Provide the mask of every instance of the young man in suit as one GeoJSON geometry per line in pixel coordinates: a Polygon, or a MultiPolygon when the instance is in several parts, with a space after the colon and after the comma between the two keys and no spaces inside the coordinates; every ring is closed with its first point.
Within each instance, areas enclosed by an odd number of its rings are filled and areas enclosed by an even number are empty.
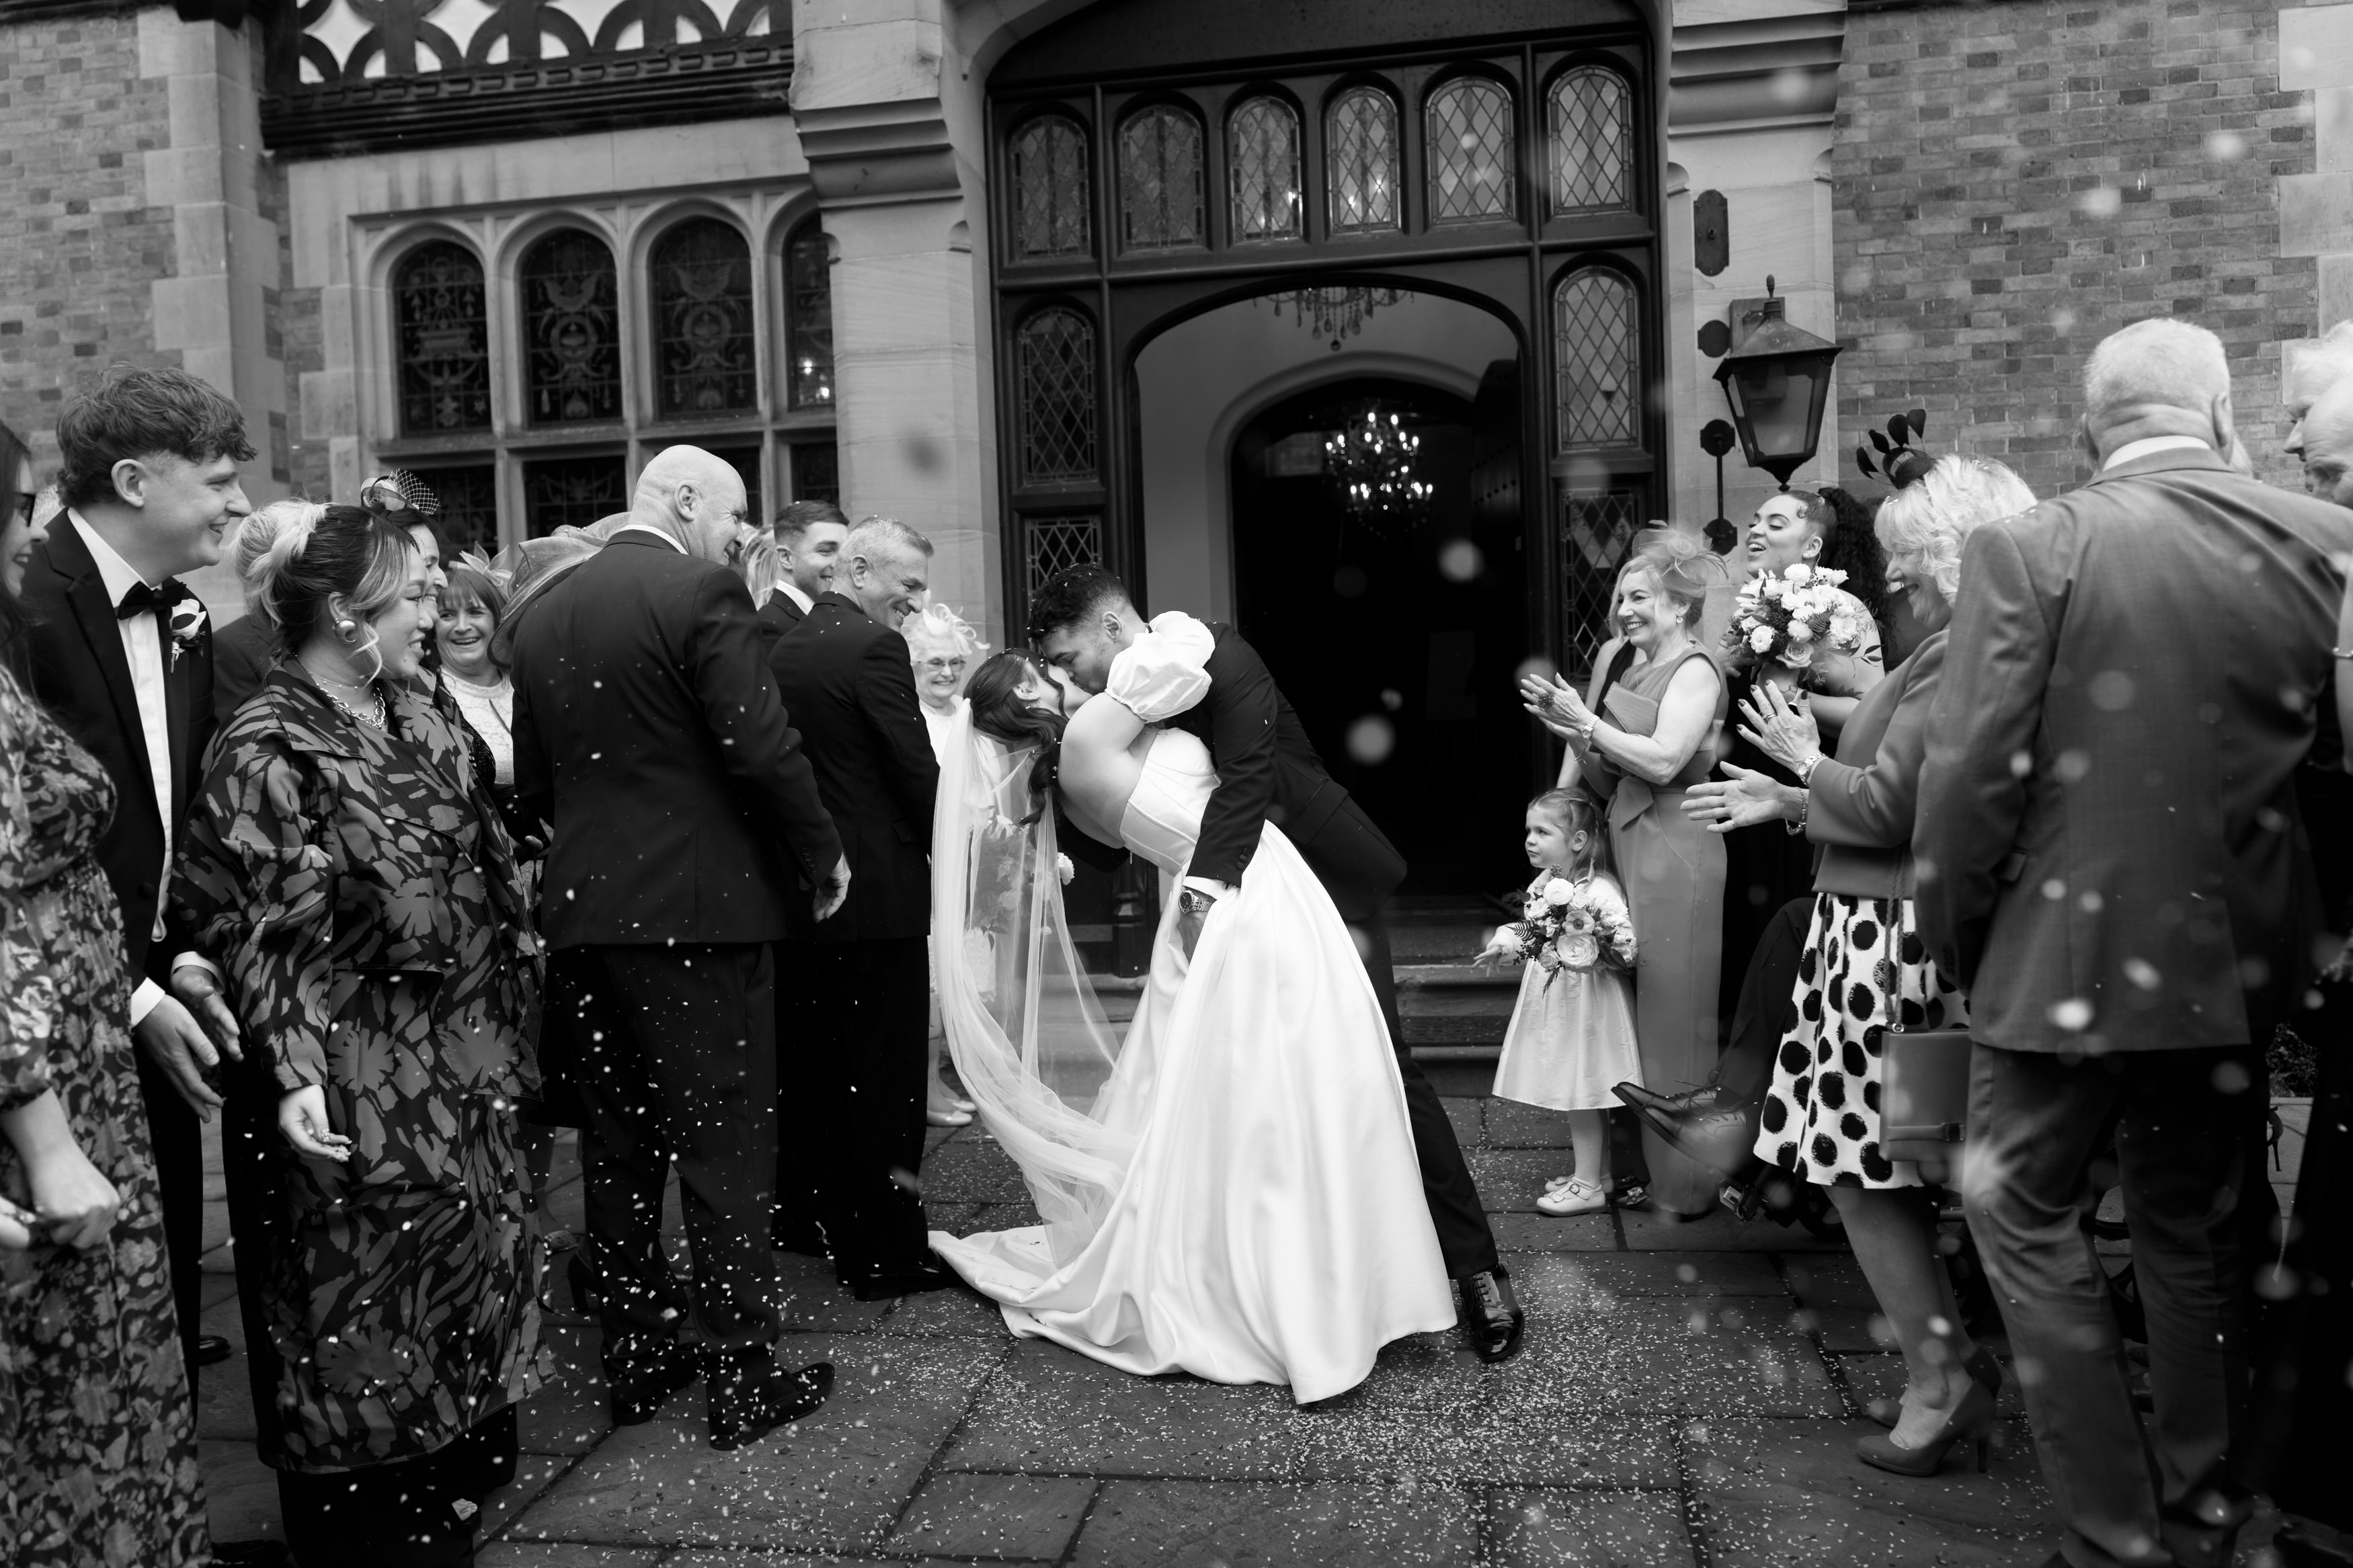
{"type": "Polygon", "coordinates": [[[577,1080],[587,1107],[586,1196],[592,1255],[602,1281],[603,1357],[614,1421],[634,1425],[707,1369],[710,1443],[731,1449],[818,1407],[831,1384],[828,1364],[787,1371],[773,1359],[779,1327],[769,1233],[776,1148],[775,951],[791,901],[825,919],[847,893],[849,864],[763,660],[764,636],[733,562],[747,534],[743,481],[722,459],[682,446],[658,454],[638,479],[628,522],[546,593],[512,614],[516,784],[528,808],[554,827],[541,895],[543,932],[576,997],[577,1080]],[[659,1238],[664,1184],[673,1165],[680,1179],[706,1366],[680,1343],[659,1238]]]}
{"type": "MultiPolygon", "coordinates": [[[[1326,771],[1294,712],[1256,651],[1229,626],[1213,624],[1214,649],[1204,666],[1212,684],[1198,704],[1167,720],[1208,745],[1219,775],[1182,889],[1178,931],[1189,955],[1208,912],[1241,881],[1268,820],[1276,822],[1311,867],[1357,938],[1403,1079],[1428,1203],[1449,1273],[1460,1286],[1472,1340],[1481,1358],[1496,1363],[1517,1353],[1525,1323],[1451,1121],[1403,1039],[1385,909],[1408,870],[1403,858],[1365,812],[1326,771]]],[[[1118,578],[1098,566],[1076,566],[1054,574],[1033,598],[1028,630],[1039,656],[1087,692],[1103,691],[1114,657],[1147,626],[1118,578]]],[[[1064,837],[1072,853],[1117,864],[1117,850],[1096,850],[1082,834],[1064,837]]]]}
{"type": "Polygon", "coordinates": [[[807,616],[817,597],[835,588],[841,551],[850,531],[848,520],[839,508],[826,501],[795,501],[780,510],[773,524],[780,580],[760,615],[777,636],[790,630],[807,616]]]}
{"type": "Polygon", "coordinates": [[[2257,1159],[2266,1103],[2265,1046],[2304,986],[2320,910],[2294,787],[2332,676],[2330,648],[2353,520],[2324,501],[2262,486],[2242,472],[2222,344],[2202,328],[2158,319],[2125,328],[2095,347],[2086,368],[2083,434],[2099,471],[2084,488],[1971,534],[1964,545],[1945,677],[1931,719],[1915,826],[1922,935],[1968,992],[1973,1054],[1964,1201],[2021,1363],[2042,1465],[2067,1531],[2059,1563],[2226,1564],[2247,1503],[2226,1466],[2245,1411],[2250,1272],[2274,1206],[2257,1159]],[[2081,1231],[2088,1171],[2113,1130],[2147,1318],[2154,1414],[2144,1443],[2105,1289],[2081,1231]]]}
{"type": "Polygon", "coordinates": [[[804,731],[822,795],[845,840],[856,882],[842,912],[822,924],[794,917],[784,1003],[796,1057],[788,1119],[806,1139],[779,1177],[787,1237],[814,1220],[842,1280],[866,1300],[944,1287],[956,1278],[930,1254],[923,1209],[913,1184],[923,1153],[931,887],[929,854],[938,771],[899,622],[923,602],[933,546],[917,531],[892,519],[867,518],[847,535],[834,590],[818,595],[806,618],[775,646],[771,658],[782,694],[804,731]]]}

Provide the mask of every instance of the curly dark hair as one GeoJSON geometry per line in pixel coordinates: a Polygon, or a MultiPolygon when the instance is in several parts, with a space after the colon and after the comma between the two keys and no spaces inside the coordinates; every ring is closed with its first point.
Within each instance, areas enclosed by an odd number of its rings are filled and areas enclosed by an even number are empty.
{"type": "Polygon", "coordinates": [[[1822,539],[1822,548],[1815,564],[1845,573],[1844,590],[1862,603],[1881,629],[1883,643],[1888,639],[1889,610],[1885,583],[1886,557],[1874,531],[1876,506],[1839,487],[1826,487],[1819,492],[1791,490],[1802,501],[1805,521],[1822,539]]]}
{"type": "Polygon", "coordinates": [[[1103,567],[1090,563],[1066,567],[1048,578],[1032,595],[1027,626],[1028,636],[1033,647],[1050,634],[1075,626],[1113,600],[1133,602],[1121,578],[1103,567]]]}
{"type": "Polygon", "coordinates": [[[241,463],[256,458],[239,406],[200,379],[178,370],[115,363],[62,411],[55,429],[63,464],[58,487],[67,506],[82,507],[111,499],[116,494],[112,470],[118,462],[167,453],[193,465],[208,464],[225,456],[241,463]]]}
{"type": "Polygon", "coordinates": [[[968,678],[965,689],[975,729],[1016,747],[1035,745],[1039,751],[1030,779],[1034,809],[1023,824],[1035,823],[1048,807],[1058,773],[1060,744],[1066,721],[1061,714],[1039,710],[1022,697],[1018,689],[1030,676],[1047,679],[1038,665],[1023,651],[1008,648],[983,661],[968,678]]]}

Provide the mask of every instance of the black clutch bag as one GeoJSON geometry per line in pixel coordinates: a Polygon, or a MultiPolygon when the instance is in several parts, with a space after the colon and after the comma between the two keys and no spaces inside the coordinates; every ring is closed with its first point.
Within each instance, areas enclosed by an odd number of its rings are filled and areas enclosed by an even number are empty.
{"type": "Polygon", "coordinates": [[[1968,1110],[1971,1042],[1966,1027],[1906,1032],[1876,1026],[1869,1032],[1878,1042],[1881,1062],[1881,1152],[1889,1159],[1921,1163],[1925,1178],[1942,1182],[1957,1160],[1968,1135],[1968,1110]]]}

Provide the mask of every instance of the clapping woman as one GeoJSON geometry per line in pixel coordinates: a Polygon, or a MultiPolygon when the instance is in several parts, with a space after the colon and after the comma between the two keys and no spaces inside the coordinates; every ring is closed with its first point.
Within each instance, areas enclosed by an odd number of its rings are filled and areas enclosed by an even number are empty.
{"type": "Polygon", "coordinates": [[[1728,781],[1695,784],[1684,811],[1717,834],[1765,823],[1788,823],[1820,848],[1811,922],[1799,964],[1796,1019],[1783,1037],[1756,1144],[1757,1156],[1831,1190],[1859,1261],[1903,1349],[1909,1381],[1892,1434],[1862,1438],[1857,1452],[1868,1464],[1902,1474],[1932,1475],[1954,1442],[1981,1436],[1991,1422],[2000,1366],[1970,1342],[1936,1247],[1935,1211],[1923,1198],[1919,1168],[1881,1152],[1881,1030],[1965,1025],[1965,1001],[1916,935],[1912,840],[1929,712],[1941,675],[1963,541],[1978,525],[2032,509],[2036,498],[2009,468],[1987,459],[1949,456],[1882,504],[1876,528],[1888,554],[1888,586],[1905,595],[1923,642],[1854,709],[1831,757],[1807,709],[1767,683],[1743,709],[1745,736],[1801,782],[1786,785],[1759,772],[1727,763],[1728,781]]]}
{"type": "Polygon", "coordinates": [[[237,1262],[253,1353],[263,1457],[279,1470],[282,1516],[298,1560],[369,1568],[471,1563],[473,1502],[512,1473],[514,1406],[541,1382],[538,1247],[515,1160],[514,1100],[528,1078],[523,1027],[536,983],[525,902],[509,840],[461,732],[413,682],[437,616],[427,565],[405,531],[362,509],[281,501],[243,524],[266,533],[253,562],[256,595],[288,655],[216,741],[173,884],[177,910],[227,973],[248,1050],[233,1100],[275,1107],[228,1173],[241,1215],[237,1262]]]}

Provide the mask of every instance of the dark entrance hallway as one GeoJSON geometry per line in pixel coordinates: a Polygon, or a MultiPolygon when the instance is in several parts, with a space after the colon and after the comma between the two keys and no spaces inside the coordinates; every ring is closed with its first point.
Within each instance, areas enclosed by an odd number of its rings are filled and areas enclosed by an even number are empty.
{"type": "Polygon", "coordinates": [[[1502,893],[1525,876],[1517,844],[1529,773],[1529,727],[1514,696],[1513,669],[1526,654],[1526,595],[1515,483],[1498,489],[1493,476],[1518,470],[1514,367],[1501,361],[1478,405],[1414,382],[1363,378],[1326,384],[1268,408],[1240,433],[1230,460],[1237,625],[1262,655],[1333,772],[1398,845],[1411,867],[1403,892],[1425,897],[1502,893]],[[1318,460],[1322,440],[1373,401],[1421,439],[1415,471],[1436,489],[1419,526],[1380,532],[1351,519],[1318,460]]]}

